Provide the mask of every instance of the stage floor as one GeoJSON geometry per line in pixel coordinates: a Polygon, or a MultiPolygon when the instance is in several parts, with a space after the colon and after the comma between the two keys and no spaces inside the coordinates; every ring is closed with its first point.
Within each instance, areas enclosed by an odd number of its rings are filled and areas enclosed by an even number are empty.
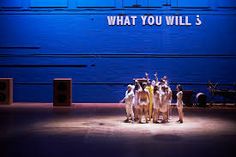
{"type": "Polygon", "coordinates": [[[124,106],[121,104],[99,104],[87,103],[75,104],[70,107],[54,107],[48,103],[16,103],[10,106],[0,105],[0,143],[1,147],[0,152],[1,157],[17,156],[28,157],[37,156],[41,157],[48,156],[52,157],[55,156],[59,157],[64,156],[88,156],[137,157],[141,156],[148,157],[156,156],[171,157],[175,156],[192,157],[201,157],[205,156],[209,157],[236,156],[236,107],[211,107],[206,108],[186,107],[184,110],[185,116],[183,124],[176,123],[177,117],[177,110],[173,111],[170,122],[165,124],[156,124],[150,123],[146,124],[130,123],[124,123],[125,115],[124,106]]]}

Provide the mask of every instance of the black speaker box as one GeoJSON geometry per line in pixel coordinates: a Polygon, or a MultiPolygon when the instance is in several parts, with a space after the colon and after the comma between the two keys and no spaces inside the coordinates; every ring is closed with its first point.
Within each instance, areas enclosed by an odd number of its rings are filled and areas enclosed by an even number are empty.
{"type": "Polygon", "coordinates": [[[53,95],[53,106],[71,106],[72,102],[72,79],[70,78],[56,78],[55,80],[54,78],[53,86],[54,90],[53,95]]]}
{"type": "Polygon", "coordinates": [[[3,105],[1,104],[5,105],[9,105],[13,103],[13,79],[11,78],[0,78],[0,104],[3,105]]]}

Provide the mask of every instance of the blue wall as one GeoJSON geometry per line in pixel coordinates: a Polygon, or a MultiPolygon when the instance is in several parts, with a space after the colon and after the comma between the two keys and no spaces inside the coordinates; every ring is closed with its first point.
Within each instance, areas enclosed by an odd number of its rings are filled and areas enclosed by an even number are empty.
{"type": "Polygon", "coordinates": [[[1,0],[0,5],[0,77],[14,77],[14,101],[29,101],[52,102],[52,79],[58,77],[71,77],[73,81],[73,102],[117,102],[122,98],[125,90],[125,84],[132,82],[133,77],[142,77],[145,71],[152,73],[158,71],[160,76],[168,75],[171,83],[183,83],[187,89],[206,92],[205,84],[209,80],[222,83],[236,83],[236,76],[234,68],[236,67],[236,49],[235,45],[236,37],[236,1],[230,0],[171,0],[122,0],[103,0],[99,1],[93,0],[27,0],[23,1],[17,0],[1,0]],[[176,15],[189,16],[190,22],[194,22],[196,15],[200,15],[202,26],[141,26],[140,21],[134,26],[108,26],[106,16],[111,15],[122,15],[135,15],[140,16],[146,14],[165,16],[166,15],[176,15]]]}

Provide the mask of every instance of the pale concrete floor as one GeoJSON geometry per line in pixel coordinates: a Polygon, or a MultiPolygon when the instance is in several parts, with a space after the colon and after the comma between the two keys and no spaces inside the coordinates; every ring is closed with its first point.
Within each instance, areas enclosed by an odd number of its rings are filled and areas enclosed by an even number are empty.
{"type": "Polygon", "coordinates": [[[168,157],[179,156],[197,157],[208,156],[220,157],[221,156],[235,156],[236,152],[235,148],[236,144],[236,107],[190,108],[185,108],[185,118],[183,124],[176,123],[177,117],[175,109],[169,123],[163,124],[155,124],[151,123],[147,124],[135,124],[124,123],[124,107],[120,104],[77,104],[70,107],[52,107],[52,104],[34,103],[17,103],[10,106],[0,106],[0,157],[11,156],[20,156],[25,157],[30,156],[37,156],[41,157],[46,156],[117,156],[141,157],[158,156],[168,157]]]}

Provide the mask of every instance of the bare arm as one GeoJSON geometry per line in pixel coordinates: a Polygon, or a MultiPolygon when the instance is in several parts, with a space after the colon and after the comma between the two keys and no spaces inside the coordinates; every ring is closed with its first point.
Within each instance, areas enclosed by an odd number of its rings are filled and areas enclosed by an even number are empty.
{"type": "Polygon", "coordinates": [[[150,83],[149,79],[149,75],[146,71],[145,76],[148,84],[149,83],[150,83]]]}
{"type": "Polygon", "coordinates": [[[122,100],[119,101],[120,103],[124,103],[127,96],[126,92],[127,93],[126,91],[125,95],[122,100]]]}
{"type": "Polygon", "coordinates": [[[158,82],[158,76],[157,72],[154,74],[156,83],[158,82]]]}
{"type": "Polygon", "coordinates": [[[140,90],[141,86],[140,84],[137,80],[135,81],[139,87],[140,90]]]}

